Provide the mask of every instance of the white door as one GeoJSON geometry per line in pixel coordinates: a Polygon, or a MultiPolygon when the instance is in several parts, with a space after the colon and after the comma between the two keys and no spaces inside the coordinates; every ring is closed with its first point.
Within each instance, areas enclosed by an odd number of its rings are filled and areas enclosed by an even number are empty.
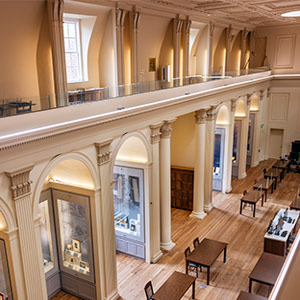
{"type": "Polygon", "coordinates": [[[271,129],[270,133],[269,150],[269,154],[270,158],[274,158],[279,159],[282,153],[283,137],[283,133],[284,133],[283,129],[271,129]]]}

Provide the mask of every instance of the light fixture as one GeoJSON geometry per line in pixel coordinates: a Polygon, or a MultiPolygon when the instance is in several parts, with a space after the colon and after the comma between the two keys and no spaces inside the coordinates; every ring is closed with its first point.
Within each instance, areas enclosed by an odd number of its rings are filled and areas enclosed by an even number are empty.
{"type": "Polygon", "coordinates": [[[280,15],[283,17],[300,17],[300,11],[290,11],[292,12],[287,12],[280,15]]]}

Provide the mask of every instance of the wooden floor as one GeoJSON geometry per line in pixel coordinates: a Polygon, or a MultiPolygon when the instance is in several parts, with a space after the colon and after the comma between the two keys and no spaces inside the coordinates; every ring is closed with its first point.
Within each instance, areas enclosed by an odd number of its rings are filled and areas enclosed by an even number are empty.
{"type": "MultiPolygon", "coordinates": [[[[241,290],[248,291],[248,276],[259,258],[263,250],[263,237],[269,222],[276,211],[289,205],[295,192],[300,185],[300,174],[289,173],[279,185],[272,196],[263,207],[257,206],[256,218],[253,218],[250,207],[246,207],[243,211],[243,215],[239,215],[240,198],[243,191],[251,189],[255,178],[262,177],[263,169],[271,166],[274,161],[270,160],[261,163],[258,167],[247,170],[247,178],[240,180],[232,180],[233,191],[229,194],[213,193],[213,201],[214,209],[202,220],[188,217],[191,212],[172,208],[172,239],[176,244],[172,251],[164,254],[163,258],[156,264],[147,264],[142,261],[121,254],[117,255],[118,288],[120,296],[119,300],[138,300],[145,299],[143,287],[147,281],[152,280],[154,290],[158,289],[170,274],[175,270],[185,272],[184,250],[188,246],[192,247],[192,241],[197,236],[201,239],[207,237],[228,243],[227,262],[223,264],[221,255],[211,268],[210,285],[206,287],[206,270],[200,274],[196,282],[196,299],[223,300],[235,300],[241,290]]],[[[253,292],[266,297],[269,292],[266,286],[254,283],[253,292]]],[[[69,297],[61,292],[59,297],[53,299],[75,300],[79,298],[69,297]]],[[[182,299],[191,299],[191,290],[182,299]]]]}

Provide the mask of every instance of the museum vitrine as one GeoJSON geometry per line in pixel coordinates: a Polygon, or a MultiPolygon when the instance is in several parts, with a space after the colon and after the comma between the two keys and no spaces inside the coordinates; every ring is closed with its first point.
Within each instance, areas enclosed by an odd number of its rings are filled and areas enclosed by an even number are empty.
{"type": "Polygon", "coordinates": [[[9,269],[8,265],[6,249],[4,240],[0,238],[0,299],[10,300],[14,299],[13,298],[11,287],[11,283],[9,269]]]}
{"type": "Polygon", "coordinates": [[[232,176],[234,177],[238,177],[239,158],[240,144],[241,128],[242,124],[242,120],[235,120],[234,123],[234,129],[233,142],[232,161],[232,176]]]}
{"type": "Polygon", "coordinates": [[[114,183],[113,188],[114,210],[114,218],[116,238],[116,245],[117,251],[124,252],[141,258],[145,258],[144,235],[144,169],[116,165],[114,168],[114,183]]]}
{"type": "Polygon", "coordinates": [[[224,154],[224,149],[225,129],[223,128],[216,128],[215,133],[214,154],[213,175],[213,189],[217,191],[222,191],[223,168],[224,154]]]}
{"type": "Polygon", "coordinates": [[[247,165],[250,166],[251,164],[252,157],[253,143],[254,134],[255,122],[255,113],[250,113],[249,120],[248,129],[248,133],[247,150],[247,165]]]}

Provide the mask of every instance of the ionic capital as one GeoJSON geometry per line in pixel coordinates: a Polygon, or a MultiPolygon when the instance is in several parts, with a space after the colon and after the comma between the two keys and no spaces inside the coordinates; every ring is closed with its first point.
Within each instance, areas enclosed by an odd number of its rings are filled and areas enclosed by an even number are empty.
{"type": "Polygon", "coordinates": [[[163,124],[160,129],[161,133],[161,138],[169,138],[171,137],[172,127],[172,123],[177,119],[173,119],[171,120],[167,120],[163,122],[163,124]]]}

